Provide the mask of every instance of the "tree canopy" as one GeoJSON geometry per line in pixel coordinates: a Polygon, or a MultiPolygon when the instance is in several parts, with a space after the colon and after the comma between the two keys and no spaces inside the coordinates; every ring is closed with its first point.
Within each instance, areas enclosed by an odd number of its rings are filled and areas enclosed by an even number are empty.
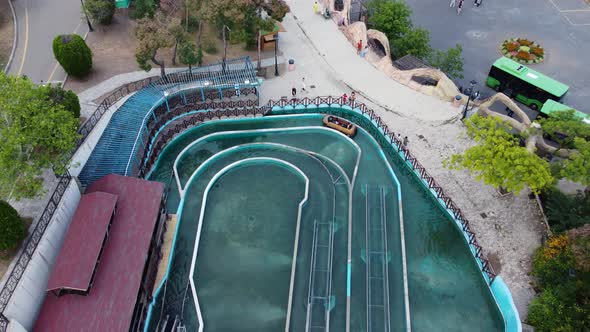
{"type": "Polygon", "coordinates": [[[590,125],[580,120],[575,114],[575,110],[565,110],[563,111],[553,112],[546,118],[541,118],[537,121],[541,126],[544,135],[548,136],[553,141],[559,144],[559,149],[564,148],[574,148],[574,141],[576,137],[585,138],[590,138],[590,125]]]}
{"type": "Polygon", "coordinates": [[[17,211],[8,203],[4,200],[0,200],[0,250],[4,250],[14,248],[26,235],[26,231],[25,226],[17,211]]]}
{"type": "Polygon", "coordinates": [[[88,12],[89,16],[100,23],[100,24],[107,25],[111,24],[115,11],[115,0],[86,0],[84,3],[84,9],[88,12]]]}
{"type": "Polygon", "coordinates": [[[60,35],[55,37],[53,41],[53,52],[56,59],[68,74],[77,77],[82,77],[88,74],[92,67],[92,52],[82,37],[76,34],[69,35],[60,35]]]}
{"type": "Polygon", "coordinates": [[[411,29],[413,25],[411,21],[411,10],[404,1],[398,0],[373,0],[367,4],[369,15],[369,24],[374,28],[384,33],[389,38],[390,42],[394,42],[404,37],[405,34],[411,29]]]}
{"type": "Polygon", "coordinates": [[[17,199],[36,196],[42,192],[42,180],[40,176],[43,169],[52,168],[58,174],[64,173],[69,162],[70,152],[76,147],[78,120],[64,106],[49,99],[45,88],[37,86],[27,79],[18,77],[8,76],[2,73],[0,77],[0,139],[0,197],[7,198],[11,197],[17,199]]]}
{"type": "Polygon", "coordinates": [[[179,19],[167,16],[161,12],[157,12],[153,18],[146,17],[139,20],[135,30],[135,34],[138,41],[136,49],[136,59],[139,66],[142,70],[149,71],[152,67],[150,61],[161,67],[161,75],[165,76],[165,63],[163,59],[156,59],[158,49],[167,48],[173,46],[175,42],[175,36],[172,32],[171,29],[181,24],[179,19]]]}
{"type": "Polygon", "coordinates": [[[509,132],[511,128],[503,121],[494,117],[484,117],[476,115],[471,117],[466,121],[467,133],[478,144],[469,148],[462,154],[453,155],[447,162],[447,166],[453,169],[468,169],[479,180],[483,180],[487,184],[513,192],[517,193],[527,185],[533,192],[537,193],[553,184],[554,180],[550,172],[549,163],[518,144],[518,139],[509,132]]]}
{"type": "Polygon", "coordinates": [[[447,51],[433,50],[428,59],[428,63],[432,66],[439,69],[451,78],[456,78],[461,79],[464,77],[463,72],[462,46],[456,43],[456,46],[448,49],[447,51]]]}

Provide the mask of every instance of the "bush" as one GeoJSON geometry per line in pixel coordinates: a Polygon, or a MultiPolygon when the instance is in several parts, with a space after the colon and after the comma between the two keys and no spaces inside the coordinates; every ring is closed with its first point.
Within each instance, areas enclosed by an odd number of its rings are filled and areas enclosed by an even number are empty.
{"type": "Polygon", "coordinates": [[[86,0],[84,4],[84,9],[88,11],[89,16],[103,25],[109,25],[112,21],[115,11],[115,0],[86,0]]]}
{"type": "Polygon", "coordinates": [[[203,42],[203,49],[205,53],[210,54],[214,54],[218,53],[218,49],[215,43],[209,39],[204,39],[203,42]]]}
{"type": "Polygon", "coordinates": [[[527,60],[531,60],[531,54],[525,51],[519,51],[516,55],[516,57],[522,60],[529,61],[527,60]]]}
{"type": "Polygon", "coordinates": [[[153,0],[136,0],[135,3],[135,7],[132,16],[135,19],[140,19],[146,17],[151,17],[155,14],[156,8],[156,2],[153,0]]]}
{"type": "Polygon", "coordinates": [[[23,240],[26,235],[25,225],[19,216],[17,211],[8,203],[0,199],[0,250],[10,249],[16,247],[21,240],[23,240]]]}
{"type": "Polygon", "coordinates": [[[541,289],[555,285],[570,279],[570,271],[575,268],[575,261],[569,245],[569,241],[566,235],[560,235],[550,238],[547,242],[546,246],[538,249],[534,256],[532,265],[533,267],[533,274],[536,278],[537,286],[541,289]]]}
{"type": "Polygon", "coordinates": [[[531,53],[537,56],[544,56],[544,49],[540,47],[536,47],[532,46],[530,50],[531,53]]]}
{"type": "Polygon", "coordinates": [[[543,194],[543,199],[545,207],[547,218],[551,228],[555,232],[560,232],[582,226],[586,224],[590,224],[590,194],[579,193],[574,196],[570,196],[563,193],[558,190],[553,190],[543,194]]]}
{"type": "Polygon", "coordinates": [[[517,39],[518,44],[520,44],[522,46],[529,46],[533,44],[533,42],[527,39],[523,39],[519,38],[520,39],[517,39]]]}
{"type": "Polygon", "coordinates": [[[182,28],[183,27],[188,27],[187,31],[190,33],[192,33],[198,31],[199,24],[199,20],[198,17],[194,16],[189,16],[188,19],[188,26],[186,22],[186,17],[183,17],[181,21],[182,28]]]}
{"type": "Polygon", "coordinates": [[[92,66],[92,52],[83,39],[78,34],[73,34],[71,35],[58,35],[53,41],[53,52],[56,59],[68,74],[77,77],[82,77],[88,74],[92,66]]]}
{"type": "Polygon", "coordinates": [[[576,331],[573,324],[572,317],[573,310],[578,311],[581,309],[575,304],[573,308],[563,301],[555,291],[550,289],[540,294],[540,296],[534,299],[529,306],[528,323],[535,327],[535,331],[543,332],[566,331],[576,331]]]}
{"type": "Polygon", "coordinates": [[[505,47],[507,51],[512,52],[518,50],[519,46],[519,45],[515,43],[509,42],[510,43],[506,43],[505,47]]]}
{"type": "Polygon", "coordinates": [[[66,111],[70,112],[75,118],[79,118],[81,109],[79,99],[77,95],[73,91],[69,90],[65,90],[59,85],[49,85],[46,87],[47,91],[47,95],[50,100],[56,104],[62,105],[66,111]]]}

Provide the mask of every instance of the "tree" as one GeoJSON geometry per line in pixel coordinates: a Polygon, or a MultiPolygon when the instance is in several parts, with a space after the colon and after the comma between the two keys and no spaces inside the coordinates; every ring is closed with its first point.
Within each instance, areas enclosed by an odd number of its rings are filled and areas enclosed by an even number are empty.
{"type": "Polygon", "coordinates": [[[152,20],[146,17],[139,20],[135,32],[138,43],[136,49],[136,60],[140,68],[146,71],[150,71],[152,67],[150,61],[161,67],[161,77],[165,76],[165,61],[156,59],[158,49],[170,47],[174,44],[174,36],[169,32],[167,19],[163,13],[157,12],[152,20]]]}
{"type": "Polygon", "coordinates": [[[179,57],[181,62],[189,66],[189,71],[192,75],[192,66],[194,65],[201,64],[202,60],[202,52],[191,42],[186,41],[180,44],[179,51],[179,57]]]}
{"type": "Polygon", "coordinates": [[[60,35],[54,38],[53,43],[53,52],[56,59],[68,74],[77,77],[82,77],[88,74],[92,67],[92,52],[83,39],[78,34],[73,34],[69,35],[60,35]]]}
{"type": "Polygon", "coordinates": [[[429,57],[428,62],[431,66],[439,69],[447,75],[448,77],[462,79],[463,77],[463,69],[462,48],[460,44],[456,44],[456,46],[452,48],[449,48],[446,52],[438,50],[433,50],[429,57]]]}
{"type": "Polygon", "coordinates": [[[86,0],[84,4],[84,9],[88,12],[89,16],[100,23],[100,24],[107,25],[111,24],[116,8],[115,4],[115,0],[86,0]]]}
{"type": "Polygon", "coordinates": [[[156,11],[157,7],[155,0],[136,0],[135,3],[135,8],[132,16],[136,19],[141,19],[147,17],[151,18],[152,17],[153,17],[156,11]]]}
{"type": "Polygon", "coordinates": [[[408,55],[412,55],[420,59],[426,59],[432,51],[429,45],[429,33],[427,30],[420,28],[412,28],[405,33],[402,37],[393,41],[393,55],[398,58],[408,55]]]}
{"type": "Polygon", "coordinates": [[[4,200],[0,200],[0,250],[4,250],[14,248],[26,235],[26,231],[25,226],[17,211],[8,203],[4,200]]]}
{"type": "Polygon", "coordinates": [[[469,148],[462,154],[456,154],[446,161],[446,166],[452,169],[468,169],[472,174],[476,174],[477,179],[495,187],[518,193],[527,185],[533,192],[538,193],[543,189],[549,187],[554,181],[547,162],[525,148],[519,146],[517,138],[510,133],[508,124],[495,117],[484,117],[476,115],[466,120],[467,134],[478,144],[469,148]]]}
{"type": "Polygon", "coordinates": [[[81,109],[78,96],[72,91],[63,89],[61,85],[48,85],[40,88],[46,90],[46,94],[50,101],[57,105],[62,105],[66,111],[70,112],[77,120],[80,116],[80,111],[81,109]]]}
{"type": "Polygon", "coordinates": [[[172,64],[176,66],[176,61],[177,51],[178,45],[186,41],[187,37],[186,31],[184,29],[181,24],[181,19],[175,18],[169,16],[166,28],[174,40],[174,46],[172,58],[172,64]]]}
{"type": "Polygon", "coordinates": [[[41,175],[43,169],[52,168],[56,174],[64,174],[68,165],[71,151],[76,147],[78,120],[60,104],[56,104],[48,98],[46,89],[36,86],[27,79],[18,77],[8,76],[1,72],[0,77],[0,133],[0,197],[16,199],[34,197],[43,191],[41,175]]]}
{"type": "Polygon", "coordinates": [[[547,219],[553,232],[562,232],[574,228],[582,226],[586,224],[590,224],[590,192],[584,193],[580,192],[573,196],[567,195],[556,189],[552,189],[542,194],[547,219]]]}
{"type": "Polygon", "coordinates": [[[411,17],[412,12],[408,5],[402,0],[373,0],[367,4],[367,7],[369,15],[369,24],[371,28],[381,31],[386,35],[392,44],[401,38],[412,29],[411,17]]]}
{"type": "Polygon", "coordinates": [[[590,186],[590,142],[583,138],[577,137],[573,140],[573,145],[576,151],[572,152],[567,159],[559,163],[561,167],[559,173],[559,177],[566,178],[575,182],[579,182],[585,186],[590,186]]]}
{"type": "Polygon", "coordinates": [[[283,19],[290,10],[289,6],[288,6],[284,0],[270,0],[269,2],[265,2],[264,7],[265,9],[272,18],[273,19],[277,21],[282,22],[283,19]]]}
{"type": "Polygon", "coordinates": [[[576,115],[574,110],[566,110],[551,113],[547,118],[541,118],[537,121],[541,126],[544,135],[548,137],[559,145],[557,150],[565,148],[573,148],[575,137],[590,138],[590,125],[582,121],[576,115]]]}

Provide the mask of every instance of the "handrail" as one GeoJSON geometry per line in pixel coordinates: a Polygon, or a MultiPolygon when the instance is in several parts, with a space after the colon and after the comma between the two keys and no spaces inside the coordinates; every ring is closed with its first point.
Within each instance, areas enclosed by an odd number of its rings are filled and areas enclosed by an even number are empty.
{"type": "Polygon", "coordinates": [[[434,178],[426,170],[410,152],[407,146],[403,145],[402,141],[395,136],[393,131],[389,129],[385,123],[378,114],[363,103],[349,100],[345,101],[342,97],[323,96],[311,99],[306,97],[301,99],[294,98],[290,99],[270,100],[266,105],[270,107],[279,107],[303,105],[321,105],[332,106],[330,105],[346,106],[360,110],[361,114],[368,116],[377,126],[382,132],[386,142],[396,149],[399,154],[403,156],[405,163],[425,182],[429,189],[435,193],[437,199],[439,199],[444,203],[444,207],[451,212],[452,216],[461,224],[461,228],[466,236],[469,246],[473,248],[472,253],[478,262],[481,270],[489,278],[489,285],[492,284],[496,276],[492,266],[482,250],[477,240],[475,233],[471,230],[470,223],[461,210],[436,182],[434,178]]]}

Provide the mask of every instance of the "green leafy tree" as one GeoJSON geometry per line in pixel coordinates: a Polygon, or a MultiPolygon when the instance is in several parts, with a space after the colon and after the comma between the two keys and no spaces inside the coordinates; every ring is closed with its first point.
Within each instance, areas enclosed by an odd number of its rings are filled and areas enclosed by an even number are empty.
{"type": "Polygon", "coordinates": [[[581,193],[571,196],[567,195],[556,189],[552,189],[547,192],[543,193],[543,197],[547,218],[553,232],[560,232],[585,225],[586,224],[590,224],[590,193],[581,193]]]}
{"type": "Polygon", "coordinates": [[[61,35],[54,38],[53,43],[53,52],[56,59],[68,74],[77,77],[82,77],[88,74],[92,67],[92,52],[83,39],[78,34],[73,34],[69,35],[61,35]]]}
{"type": "Polygon", "coordinates": [[[456,44],[456,46],[447,50],[448,51],[433,50],[428,59],[429,64],[434,67],[439,69],[445,73],[448,77],[458,79],[463,79],[463,67],[462,48],[460,44],[456,44]]]}
{"type": "Polygon", "coordinates": [[[152,17],[153,17],[156,11],[157,7],[156,1],[154,0],[135,0],[134,3],[135,3],[135,7],[132,16],[136,19],[141,19],[147,17],[151,18],[152,17]]]}
{"type": "Polygon", "coordinates": [[[392,51],[395,58],[399,58],[408,55],[412,55],[420,59],[426,59],[430,55],[431,51],[429,44],[429,33],[427,30],[420,28],[412,28],[405,33],[401,38],[393,41],[393,49],[392,51]]]}
{"type": "Polygon", "coordinates": [[[192,75],[192,66],[194,65],[201,64],[202,60],[202,51],[200,52],[194,44],[190,42],[185,42],[179,45],[179,57],[181,62],[189,66],[189,71],[192,75]]]}
{"type": "Polygon", "coordinates": [[[80,118],[80,112],[81,108],[78,96],[72,91],[63,89],[61,85],[48,85],[40,89],[45,89],[47,96],[53,103],[57,105],[61,105],[76,118],[80,118]]]}
{"type": "Polygon", "coordinates": [[[0,130],[0,183],[0,197],[16,199],[34,197],[41,193],[43,189],[41,176],[43,169],[52,168],[58,174],[63,174],[68,166],[70,153],[76,147],[78,120],[60,104],[56,104],[48,98],[46,89],[35,85],[27,79],[18,77],[8,76],[2,73],[0,77],[0,130]]]}
{"type": "Polygon", "coordinates": [[[139,20],[135,30],[135,35],[138,41],[135,54],[137,63],[141,69],[148,71],[152,68],[150,61],[159,66],[161,71],[161,76],[165,76],[165,60],[156,58],[158,50],[164,48],[168,48],[174,45],[175,39],[169,30],[168,18],[163,13],[159,12],[155,14],[154,19],[146,17],[139,20]]]}
{"type": "Polygon", "coordinates": [[[270,0],[269,2],[265,2],[265,9],[272,18],[273,19],[277,21],[281,22],[286,15],[290,10],[289,6],[288,6],[284,0],[270,0]]]}
{"type": "Polygon", "coordinates": [[[86,0],[84,3],[84,9],[88,12],[89,16],[103,25],[107,25],[111,24],[115,11],[115,0],[86,0]]]}
{"type": "Polygon", "coordinates": [[[564,148],[573,148],[575,138],[578,137],[589,139],[590,137],[590,125],[584,122],[578,117],[575,114],[575,110],[566,110],[552,113],[546,118],[541,118],[538,120],[544,135],[559,145],[558,150],[564,148]]]}
{"type": "Polygon", "coordinates": [[[475,115],[466,120],[467,134],[478,144],[469,148],[462,154],[456,154],[446,161],[446,166],[452,169],[468,169],[479,180],[483,180],[487,184],[512,192],[518,192],[527,186],[534,192],[538,193],[545,188],[549,187],[554,181],[547,162],[525,148],[519,146],[518,139],[509,133],[510,127],[506,123],[496,117],[484,117],[475,115]]]}
{"type": "Polygon", "coordinates": [[[590,142],[583,138],[577,137],[573,141],[573,145],[576,151],[571,154],[568,158],[561,162],[560,161],[561,168],[559,172],[559,176],[582,184],[586,186],[590,186],[590,142]]]}
{"type": "Polygon", "coordinates": [[[0,250],[4,250],[14,248],[26,235],[26,231],[25,226],[17,211],[8,203],[4,200],[0,200],[0,250]]]}
{"type": "Polygon", "coordinates": [[[402,0],[373,0],[366,5],[369,13],[369,19],[368,21],[371,28],[381,31],[386,35],[392,44],[401,38],[412,29],[411,16],[412,12],[408,5],[402,0]]]}

